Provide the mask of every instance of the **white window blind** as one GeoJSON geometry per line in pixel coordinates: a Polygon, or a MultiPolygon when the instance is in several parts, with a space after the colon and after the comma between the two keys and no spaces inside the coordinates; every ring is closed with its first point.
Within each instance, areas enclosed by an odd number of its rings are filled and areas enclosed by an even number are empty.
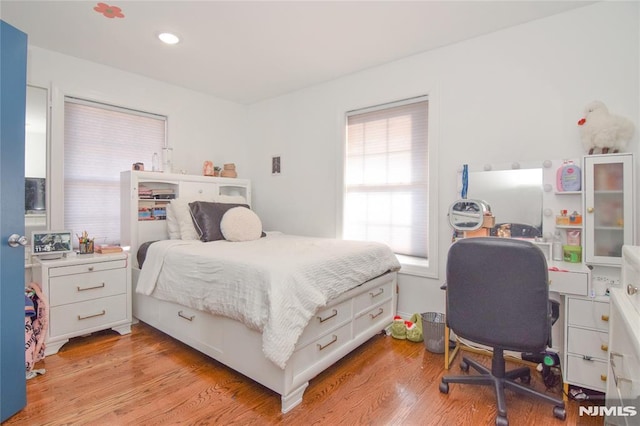
{"type": "Polygon", "coordinates": [[[343,236],[347,239],[378,241],[388,244],[396,254],[428,259],[428,231],[429,217],[428,213],[429,187],[427,130],[428,126],[428,99],[421,98],[349,113],[347,117],[347,138],[345,176],[345,199],[343,236]]]}
{"type": "Polygon", "coordinates": [[[79,234],[86,230],[91,237],[95,237],[97,243],[120,243],[120,172],[131,169],[133,163],[142,162],[150,168],[154,151],[159,154],[165,145],[166,125],[166,117],[70,98],[65,98],[64,172],[64,218],[65,228],[79,234]]]}

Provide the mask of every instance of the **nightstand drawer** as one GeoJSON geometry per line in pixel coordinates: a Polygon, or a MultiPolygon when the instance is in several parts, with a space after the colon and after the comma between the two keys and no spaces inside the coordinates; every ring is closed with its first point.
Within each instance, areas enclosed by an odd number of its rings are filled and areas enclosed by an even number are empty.
{"type": "Polygon", "coordinates": [[[50,308],[50,336],[60,336],[86,330],[88,332],[100,329],[107,328],[106,326],[120,321],[122,322],[127,320],[127,296],[123,294],[73,304],[54,307],[50,308]]]}
{"type": "Polygon", "coordinates": [[[608,331],[609,327],[609,303],[583,299],[568,298],[568,326],[578,326],[596,329],[604,331],[608,331]]]}
{"type": "Polygon", "coordinates": [[[95,261],[91,263],[83,263],[74,265],[54,267],[49,269],[49,277],[53,277],[87,273],[95,272],[113,269],[124,269],[127,265],[126,258],[121,260],[109,261],[98,262],[100,261],[95,261]]]}
{"type": "Polygon", "coordinates": [[[126,269],[120,268],[87,273],[53,277],[49,281],[49,290],[50,306],[56,306],[83,301],[120,294],[126,293],[126,269]]]}
{"type": "Polygon", "coordinates": [[[567,349],[569,353],[600,359],[606,362],[608,354],[608,343],[609,337],[608,333],[599,331],[582,329],[581,328],[569,327],[568,330],[568,347],[567,349]]]}

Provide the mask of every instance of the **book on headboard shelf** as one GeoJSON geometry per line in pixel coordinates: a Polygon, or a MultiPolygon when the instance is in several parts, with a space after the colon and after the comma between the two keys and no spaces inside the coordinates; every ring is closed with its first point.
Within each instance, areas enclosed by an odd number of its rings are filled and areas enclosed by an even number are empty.
{"type": "Polygon", "coordinates": [[[123,250],[121,246],[104,244],[102,245],[96,245],[95,250],[98,253],[102,254],[115,253],[122,252],[123,250]]]}

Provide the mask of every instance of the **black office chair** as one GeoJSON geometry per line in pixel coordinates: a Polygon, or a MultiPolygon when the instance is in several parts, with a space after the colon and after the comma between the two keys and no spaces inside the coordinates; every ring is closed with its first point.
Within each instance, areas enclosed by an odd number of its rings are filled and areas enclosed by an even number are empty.
{"type": "Polygon", "coordinates": [[[482,375],[444,376],[439,388],[442,393],[449,393],[449,383],[457,383],[493,386],[497,397],[498,413],[495,425],[508,426],[505,392],[505,388],[537,397],[554,404],[553,415],[563,421],[566,417],[564,402],[516,382],[518,378],[525,384],[530,383],[530,371],[528,366],[505,372],[504,350],[538,353],[544,352],[550,340],[552,320],[548,286],[548,272],[546,260],[540,249],[527,241],[504,238],[482,237],[459,240],[450,247],[447,263],[447,324],[458,336],[493,348],[492,367],[488,369],[474,360],[464,357],[460,365],[462,370],[467,372],[470,365],[482,375]]]}

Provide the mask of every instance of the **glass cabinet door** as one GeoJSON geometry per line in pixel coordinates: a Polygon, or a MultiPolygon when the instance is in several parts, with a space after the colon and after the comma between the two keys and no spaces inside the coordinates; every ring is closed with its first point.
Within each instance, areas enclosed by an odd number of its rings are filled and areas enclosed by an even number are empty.
{"type": "Polygon", "coordinates": [[[584,170],[585,185],[584,189],[586,213],[585,218],[586,244],[585,262],[588,264],[621,265],[622,245],[633,243],[633,159],[632,154],[610,154],[585,157],[584,170]]]}

